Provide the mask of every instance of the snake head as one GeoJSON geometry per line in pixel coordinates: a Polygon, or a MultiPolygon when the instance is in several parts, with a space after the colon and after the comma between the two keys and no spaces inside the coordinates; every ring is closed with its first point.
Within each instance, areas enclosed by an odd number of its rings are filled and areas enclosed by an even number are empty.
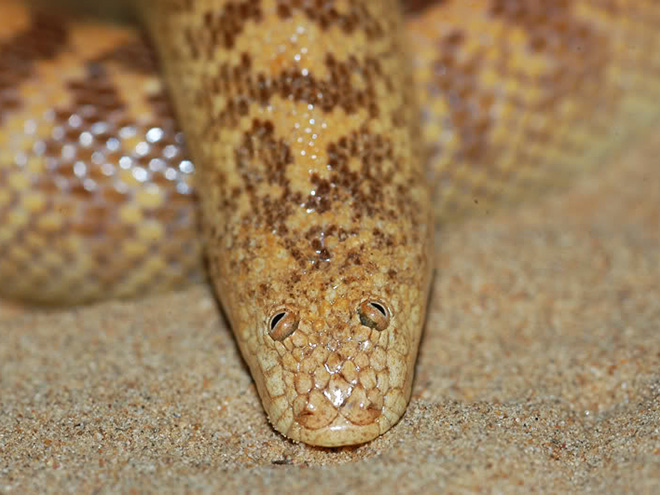
{"type": "Polygon", "coordinates": [[[267,414],[274,428],[293,440],[326,447],[360,444],[372,440],[392,427],[403,415],[410,396],[415,362],[424,316],[428,280],[419,272],[411,270],[403,285],[399,276],[406,270],[382,272],[371,265],[354,268],[337,279],[324,269],[307,274],[307,279],[299,283],[289,299],[279,303],[275,301],[261,312],[261,321],[253,321],[249,332],[238,332],[240,345],[250,367],[267,414]]]}

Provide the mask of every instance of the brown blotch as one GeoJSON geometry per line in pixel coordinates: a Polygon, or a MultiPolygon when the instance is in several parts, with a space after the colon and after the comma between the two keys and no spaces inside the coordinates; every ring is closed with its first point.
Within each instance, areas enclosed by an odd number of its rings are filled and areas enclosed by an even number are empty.
{"type": "Polygon", "coordinates": [[[156,74],[158,70],[158,65],[153,48],[150,45],[146,37],[136,39],[118,46],[112,49],[98,58],[96,62],[102,63],[113,62],[118,64],[124,69],[128,71],[145,75],[156,74]]]}
{"type": "Polygon", "coordinates": [[[372,40],[383,36],[387,27],[383,25],[383,18],[372,16],[364,3],[356,0],[349,2],[345,13],[340,12],[335,8],[333,0],[278,0],[277,9],[278,15],[285,19],[291,17],[295,11],[302,12],[311,21],[320,26],[323,31],[335,26],[339,28],[346,34],[350,34],[359,29],[364,31],[368,39],[372,40]]]}
{"type": "Polygon", "coordinates": [[[284,222],[291,212],[292,206],[290,199],[292,195],[289,186],[289,182],[285,174],[286,167],[294,162],[290,149],[283,139],[275,139],[273,122],[255,119],[251,129],[245,132],[241,143],[234,152],[237,171],[243,181],[238,191],[229,191],[221,184],[221,201],[227,201],[239,194],[244,193],[248,196],[253,210],[251,215],[253,219],[262,219],[263,223],[271,229],[285,228],[284,222]],[[272,196],[265,195],[258,186],[264,182],[270,185],[281,185],[281,193],[272,196]]]}
{"type": "Polygon", "coordinates": [[[239,65],[232,66],[223,62],[213,74],[202,76],[201,90],[196,93],[195,98],[200,106],[210,106],[214,95],[221,94],[232,95],[222,110],[206,124],[208,137],[218,137],[213,134],[220,128],[237,126],[241,116],[246,115],[249,103],[257,102],[265,107],[272,96],[278,95],[284,98],[313,105],[328,113],[338,106],[351,115],[361,108],[366,108],[371,118],[377,118],[380,112],[375,91],[376,81],[381,80],[390,87],[392,83],[383,72],[377,59],[368,57],[362,62],[352,55],[345,61],[337,61],[331,53],[326,56],[325,64],[329,74],[327,79],[321,80],[310,74],[303,75],[299,66],[286,67],[277,77],[272,78],[262,73],[251,73],[251,58],[244,52],[239,65]],[[350,80],[357,75],[362,76],[364,89],[360,89],[350,80]]]}
{"type": "Polygon", "coordinates": [[[446,0],[405,0],[402,4],[404,12],[407,14],[417,15],[421,15],[425,10],[429,8],[446,2],[446,0]]]}
{"type": "Polygon", "coordinates": [[[587,83],[600,81],[609,59],[609,43],[606,35],[601,34],[592,26],[576,18],[573,11],[574,3],[568,0],[560,0],[553,2],[537,2],[533,0],[522,0],[514,3],[504,0],[493,0],[490,12],[492,16],[500,18],[524,29],[529,37],[528,44],[531,50],[545,54],[555,61],[556,65],[551,74],[544,76],[536,83],[545,91],[545,98],[539,106],[539,111],[547,111],[555,107],[559,101],[567,96],[574,96],[581,88],[588,87],[587,83]]]}
{"type": "Polygon", "coordinates": [[[250,21],[260,21],[262,17],[261,0],[248,0],[241,2],[227,2],[220,11],[209,10],[200,17],[203,23],[186,29],[184,35],[187,41],[186,45],[189,49],[189,54],[193,59],[204,58],[211,59],[218,48],[231,49],[234,45],[236,38],[242,31],[246,23],[250,21]]]}
{"type": "Polygon", "coordinates": [[[9,112],[17,110],[21,105],[20,96],[17,90],[21,82],[33,77],[36,61],[52,59],[65,48],[67,41],[67,28],[63,21],[56,17],[39,12],[35,12],[32,18],[30,27],[25,31],[11,38],[0,46],[0,123],[9,112]]]}

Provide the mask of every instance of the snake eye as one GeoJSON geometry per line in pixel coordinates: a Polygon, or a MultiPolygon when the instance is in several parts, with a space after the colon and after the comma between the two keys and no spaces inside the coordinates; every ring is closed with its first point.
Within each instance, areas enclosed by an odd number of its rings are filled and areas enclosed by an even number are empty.
{"type": "Polygon", "coordinates": [[[388,327],[390,319],[390,312],[384,304],[373,300],[366,300],[358,307],[358,313],[361,324],[376,330],[381,331],[388,327]]]}
{"type": "Polygon", "coordinates": [[[290,311],[279,311],[271,317],[269,325],[271,338],[276,341],[282,341],[295,332],[298,327],[299,320],[296,314],[290,311]]]}

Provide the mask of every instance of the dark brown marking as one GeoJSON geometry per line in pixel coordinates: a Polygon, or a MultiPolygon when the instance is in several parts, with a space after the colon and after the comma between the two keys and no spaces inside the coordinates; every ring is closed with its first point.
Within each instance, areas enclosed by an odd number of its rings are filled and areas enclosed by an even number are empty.
{"type": "Polygon", "coordinates": [[[324,31],[334,26],[339,27],[343,32],[350,34],[359,29],[365,32],[368,39],[372,40],[383,36],[384,30],[381,20],[371,15],[365,4],[357,0],[350,2],[346,13],[342,13],[335,9],[335,0],[278,0],[278,14],[283,18],[289,18],[297,11],[303,12],[307,19],[318,24],[324,31]]]}
{"type": "Polygon", "coordinates": [[[425,10],[432,7],[446,2],[446,0],[402,0],[404,13],[412,15],[422,15],[425,10]]]}
{"type": "MultiPolygon", "coordinates": [[[[378,80],[383,80],[388,87],[392,83],[384,74],[377,59],[367,57],[362,63],[352,55],[344,62],[336,60],[331,54],[327,55],[325,62],[329,75],[327,79],[319,80],[311,73],[304,75],[299,67],[285,68],[277,78],[269,78],[263,73],[251,73],[251,58],[244,53],[241,62],[238,66],[231,66],[226,63],[220,64],[214,76],[202,76],[202,90],[198,92],[197,99],[200,105],[210,106],[213,96],[219,94],[234,95],[214,119],[209,121],[206,127],[216,133],[218,129],[236,126],[241,116],[247,115],[249,104],[256,102],[265,107],[274,95],[313,105],[327,112],[339,107],[351,115],[361,108],[367,108],[370,118],[378,118],[379,108],[374,88],[378,80]],[[352,83],[351,78],[358,74],[364,79],[364,89],[359,89],[352,83]]],[[[210,134],[209,138],[217,137],[210,134]]]]}
{"type": "Polygon", "coordinates": [[[59,18],[36,11],[31,20],[31,24],[29,28],[0,45],[0,124],[2,124],[6,114],[19,108],[21,104],[18,89],[21,83],[33,76],[36,61],[52,59],[65,48],[67,41],[67,31],[66,26],[59,18]]]}
{"type": "Polygon", "coordinates": [[[241,33],[246,23],[250,21],[258,21],[262,18],[261,0],[246,0],[242,2],[227,2],[221,11],[217,12],[212,10],[206,12],[200,16],[202,24],[185,30],[184,34],[188,42],[189,55],[194,59],[202,57],[210,59],[218,48],[231,49],[234,45],[236,37],[241,33]]]}
{"type": "Polygon", "coordinates": [[[128,71],[146,75],[156,74],[158,71],[158,65],[153,48],[150,45],[145,36],[118,46],[96,59],[95,62],[104,63],[113,62],[118,64],[124,69],[128,71]]]}

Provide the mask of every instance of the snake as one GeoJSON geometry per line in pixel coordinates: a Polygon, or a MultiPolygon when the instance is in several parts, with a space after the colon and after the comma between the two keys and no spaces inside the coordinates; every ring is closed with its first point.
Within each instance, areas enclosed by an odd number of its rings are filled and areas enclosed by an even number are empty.
{"type": "Polygon", "coordinates": [[[660,5],[656,0],[426,0],[141,0],[135,3],[139,28],[27,5],[17,0],[0,0],[0,297],[47,305],[77,305],[110,298],[132,298],[207,279],[212,283],[273,428],[292,441],[327,447],[363,444],[383,434],[400,420],[409,402],[434,267],[434,238],[463,218],[488,215],[499,206],[516,208],[587,173],[596,173],[608,157],[657,121],[660,105],[660,5]]]}

